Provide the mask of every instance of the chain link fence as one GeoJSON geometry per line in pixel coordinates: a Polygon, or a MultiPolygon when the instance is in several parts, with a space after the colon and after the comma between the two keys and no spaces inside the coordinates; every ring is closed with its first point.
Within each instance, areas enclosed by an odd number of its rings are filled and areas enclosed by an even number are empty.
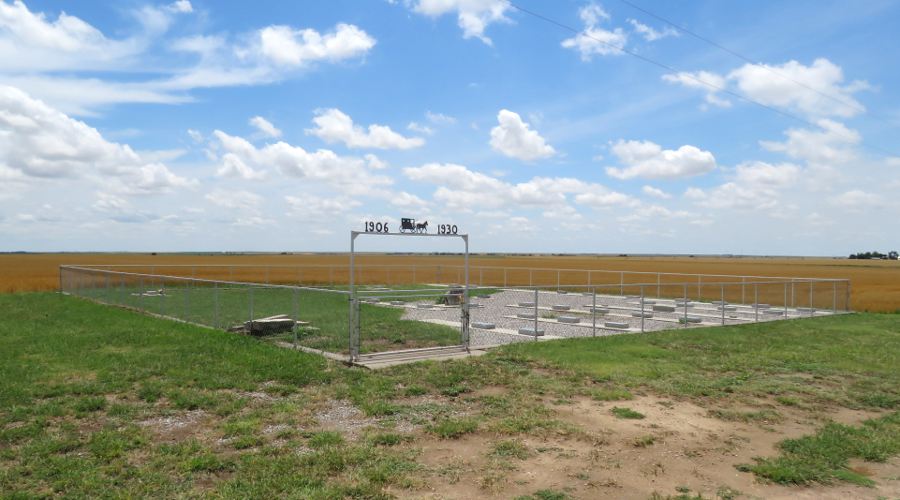
{"type": "Polygon", "coordinates": [[[470,276],[476,284],[467,289],[459,284],[465,270],[460,266],[363,266],[354,278],[361,285],[349,290],[349,269],[332,266],[60,266],[60,289],[64,293],[202,326],[259,337],[286,346],[315,349],[353,360],[375,353],[450,347],[477,348],[530,340],[607,335],[715,325],[733,325],[784,319],[832,315],[850,311],[850,284],[848,280],[707,275],[638,272],[479,267],[470,268],[470,276]]]}

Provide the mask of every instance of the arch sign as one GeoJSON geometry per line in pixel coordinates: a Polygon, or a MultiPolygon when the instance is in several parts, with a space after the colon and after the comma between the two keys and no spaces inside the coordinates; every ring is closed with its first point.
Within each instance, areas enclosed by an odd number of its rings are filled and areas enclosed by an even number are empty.
{"type": "Polygon", "coordinates": [[[350,230],[350,273],[349,280],[350,298],[349,337],[351,362],[358,360],[359,355],[360,329],[358,312],[359,304],[355,283],[355,241],[360,236],[430,237],[448,238],[461,238],[464,243],[464,268],[465,286],[461,309],[461,341],[468,351],[469,341],[469,245],[468,234],[460,233],[457,224],[443,222],[430,227],[428,221],[418,221],[413,218],[400,218],[401,223],[395,232],[391,230],[397,227],[386,221],[364,221],[362,231],[350,230]]]}

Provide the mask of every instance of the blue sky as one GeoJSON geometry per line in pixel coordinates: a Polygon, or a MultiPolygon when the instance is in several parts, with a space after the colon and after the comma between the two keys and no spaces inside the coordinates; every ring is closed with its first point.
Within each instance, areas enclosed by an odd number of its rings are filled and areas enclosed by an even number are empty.
{"type": "MultiPolygon", "coordinates": [[[[456,225],[472,235],[472,251],[828,255],[897,248],[900,166],[897,45],[899,2],[788,2],[520,1],[518,5],[576,29],[573,33],[528,14],[501,0],[425,0],[297,2],[0,2],[0,250],[66,251],[318,251],[347,249],[348,231],[368,220],[398,223],[400,216],[456,225]],[[668,19],[743,56],[753,64],[659,20],[668,19]]],[[[453,247],[404,241],[367,242],[367,250],[445,250],[453,247]]]]}

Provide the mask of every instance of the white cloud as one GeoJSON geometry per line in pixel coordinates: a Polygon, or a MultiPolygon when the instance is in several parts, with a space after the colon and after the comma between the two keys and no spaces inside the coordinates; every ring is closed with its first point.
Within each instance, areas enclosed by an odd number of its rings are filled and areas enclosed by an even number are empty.
{"type": "Polygon", "coordinates": [[[175,175],[162,163],[156,163],[134,151],[130,146],[107,141],[97,130],[80,121],[75,120],[37,100],[14,87],[0,86],[0,164],[29,176],[49,178],[72,177],[92,177],[104,182],[119,182],[121,191],[143,194],[168,191],[173,188],[191,186],[197,182],[175,175]]]}
{"type": "Polygon", "coordinates": [[[376,40],[360,28],[349,24],[338,24],[329,32],[283,26],[269,26],[246,33],[209,35],[197,34],[173,40],[165,40],[164,36],[178,15],[194,11],[189,1],[180,0],[164,6],[147,5],[122,12],[125,17],[136,20],[140,25],[138,29],[126,27],[126,38],[114,39],[77,17],[62,13],[54,20],[40,12],[32,12],[20,0],[10,4],[0,1],[0,77],[7,84],[28,89],[30,93],[67,113],[88,116],[104,106],[121,103],[151,103],[176,104],[193,100],[186,92],[199,88],[267,84],[282,80],[299,70],[307,70],[318,62],[336,63],[362,57],[374,47],[376,40]],[[184,56],[159,59],[151,50],[161,45],[184,56]]]}
{"type": "Polygon", "coordinates": [[[671,198],[671,195],[667,193],[662,190],[649,185],[642,186],[642,192],[652,197],[662,199],[667,199],[671,198]]]}
{"type": "Polygon", "coordinates": [[[664,81],[682,85],[686,87],[704,90],[706,93],[705,101],[709,104],[718,107],[727,108],[732,106],[732,102],[727,99],[720,97],[718,93],[723,89],[727,89],[727,83],[724,77],[715,73],[704,71],[696,72],[681,72],[673,74],[666,74],[662,77],[664,81]]]}
{"type": "Polygon", "coordinates": [[[333,218],[335,215],[344,214],[357,207],[362,206],[361,202],[343,196],[339,196],[332,198],[328,198],[307,194],[302,194],[298,196],[285,196],[285,200],[289,207],[289,215],[305,220],[316,221],[324,221],[333,218]]]}
{"type": "Polygon", "coordinates": [[[229,135],[216,129],[213,134],[219,141],[217,147],[221,149],[220,164],[217,174],[221,176],[234,176],[246,178],[262,178],[268,168],[274,168],[284,175],[323,183],[340,189],[347,193],[365,193],[377,187],[393,184],[389,177],[375,175],[371,172],[373,161],[361,158],[340,156],[330,150],[320,149],[313,152],[281,141],[258,148],[245,139],[229,135]]]}
{"type": "Polygon", "coordinates": [[[428,135],[432,135],[436,132],[433,129],[426,125],[423,125],[417,122],[410,122],[407,126],[408,130],[421,134],[428,135]]]}
{"type": "Polygon", "coordinates": [[[284,25],[272,25],[258,31],[259,52],[268,60],[277,65],[295,67],[307,65],[314,62],[325,61],[335,62],[359,57],[365,54],[375,46],[376,40],[363,30],[354,25],[341,23],[336,25],[334,31],[323,34],[311,28],[297,29],[284,25]]]}
{"type": "Polygon", "coordinates": [[[255,116],[249,120],[250,125],[254,127],[266,136],[273,138],[278,138],[282,136],[282,131],[275,127],[271,122],[260,116],[255,116]]]}
{"type": "Polygon", "coordinates": [[[620,193],[613,192],[601,185],[589,183],[573,178],[556,178],[536,177],[526,182],[516,183],[508,183],[482,173],[473,171],[461,165],[432,163],[418,167],[404,168],[404,174],[410,179],[419,182],[427,182],[438,186],[433,196],[434,200],[456,210],[470,212],[476,210],[493,210],[520,207],[540,208],[544,210],[558,210],[568,203],[568,195],[575,195],[575,202],[594,207],[606,207],[616,205],[634,205],[634,199],[620,193]]]}
{"type": "Polygon", "coordinates": [[[509,20],[504,14],[511,7],[506,0],[417,0],[413,6],[413,11],[431,17],[437,17],[447,14],[456,13],[459,27],[463,30],[463,38],[477,38],[488,45],[492,45],[492,41],[483,33],[488,25],[497,22],[508,22],[509,20]]]}
{"type": "Polygon", "coordinates": [[[544,138],[539,135],[537,131],[532,130],[528,124],[524,122],[518,114],[503,108],[498,114],[499,125],[492,128],[490,144],[493,149],[507,156],[526,161],[531,161],[550,157],[556,153],[553,147],[547,144],[544,138]]]}
{"type": "Polygon", "coordinates": [[[844,78],[842,68],[824,58],[818,58],[809,67],[793,60],[781,65],[759,65],[747,64],[729,73],[729,79],[735,82],[739,90],[749,97],[765,104],[793,110],[814,117],[834,116],[851,117],[865,110],[863,106],[853,97],[853,93],[870,88],[865,81],[855,81],[843,86],[844,78]],[[773,75],[773,71],[788,78],[773,75]],[[822,94],[835,97],[830,99],[822,94]],[[798,85],[796,81],[806,86],[798,85]]]}
{"type": "Polygon", "coordinates": [[[167,9],[173,12],[180,13],[193,13],[193,6],[189,0],[176,0],[176,1],[168,5],[167,9]]]}
{"type": "Polygon", "coordinates": [[[785,132],[787,138],[786,142],[767,141],[760,141],[761,146],[770,151],[781,152],[792,158],[803,160],[812,165],[824,165],[835,166],[847,163],[857,159],[858,155],[854,148],[861,142],[861,135],[855,130],[851,129],[840,123],[827,119],[821,119],[816,122],[821,130],[797,129],[790,129],[785,132]]]}
{"type": "Polygon", "coordinates": [[[577,50],[583,61],[590,61],[594,55],[620,55],[627,42],[627,35],[620,27],[610,31],[596,26],[601,22],[610,20],[610,16],[602,8],[595,4],[589,4],[579,9],[579,16],[584,24],[584,30],[573,37],[566,39],[561,43],[562,47],[577,50]]]}
{"type": "Polygon", "coordinates": [[[634,19],[629,19],[628,21],[633,27],[635,32],[641,35],[646,41],[651,42],[664,38],[672,36],[673,37],[679,36],[678,31],[673,28],[669,27],[664,28],[662,31],[658,31],[651,27],[641,23],[634,19]]]}
{"type": "Polygon", "coordinates": [[[664,150],[658,145],[649,141],[628,141],[620,140],[612,146],[612,151],[625,168],[606,167],[607,175],[620,179],[628,179],[637,177],[653,179],[671,179],[689,177],[708,173],[716,168],[716,162],[713,154],[691,145],[684,145],[676,150],[664,150]]]}
{"type": "Polygon", "coordinates": [[[211,203],[222,208],[233,209],[248,212],[256,213],[257,208],[261,203],[263,199],[260,195],[244,190],[233,190],[215,189],[211,192],[206,194],[204,198],[211,203]]]}
{"type": "Polygon", "coordinates": [[[856,189],[845,192],[830,199],[831,203],[844,209],[856,212],[864,211],[870,209],[877,208],[883,205],[883,199],[879,195],[856,189]]]}
{"type": "Polygon", "coordinates": [[[407,149],[419,147],[425,143],[424,139],[416,137],[405,137],[386,126],[377,124],[369,125],[366,131],[360,125],[355,125],[350,117],[338,109],[317,110],[313,121],[317,127],[313,129],[307,129],[306,133],[316,136],[328,143],[341,142],[350,148],[407,149]]]}
{"type": "Polygon", "coordinates": [[[192,129],[187,129],[187,133],[192,140],[197,143],[201,143],[205,140],[203,134],[196,130],[192,129]]]}
{"type": "Polygon", "coordinates": [[[718,95],[718,91],[697,81],[701,80],[736,92],[762,104],[801,114],[812,118],[835,117],[845,118],[854,116],[865,111],[863,105],[853,97],[855,93],[871,88],[867,82],[858,80],[845,84],[842,68],[824,58],[818,58],[809,66],[792,60],[780,65],[747,64],[732,71],[725,77],[706,71],[680,73],[664,75],[665,81],[707,91],[706,99],[709,104],[724,107],[730,106],[730,102],[718,95]]]}
{"type": "Polygon", "coordinates": [[[782,190],[794,186],[800,178],[801,169],[795,165],[788,163],[775,165],[757,161],[742,163],[735,168],[733,180],[706,191],[696,188],[690,188],[686,191],[685,196],[701,206],[717,209],[733,209],[746,211],[761,210],[770,210],[782,205],[782,190]]]}
{"type": "Polygon", "coordinates": [[[440,113],[435,113],[430,111],[426,111],[425,115],[428,121],[435,124],[440,125],[450,125],[455,124],[457,120],[454,117],[440,113]]]}

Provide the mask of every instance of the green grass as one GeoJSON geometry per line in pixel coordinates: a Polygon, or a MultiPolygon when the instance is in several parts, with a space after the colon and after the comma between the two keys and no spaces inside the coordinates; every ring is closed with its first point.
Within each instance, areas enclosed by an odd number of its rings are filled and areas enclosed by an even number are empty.
{"type": "MultiPolygon", "coordinates": [[[[135,497],[223,497],[380,498],[428,478],[417,462],[416,445],[427,435],[449,440],[469,436],[495,442],[487,452],[492,462],[508,462],[530,453],[521,443],[536,436],[580,438],[579,430],[555,418],[554,402],[583,398],[614,402],[647,393],[682,397],[718,410],[720,418],[757,422],[778,418],[776,410],[733,410],[728,404],[761,397],[800,412],[839,407],[898,410],[900,376],[895,369],[900,339],[900,316],[867,314],[734,327],[515,345],[466,361],[407,365],[374,372],[346,368],[317,356],[280,348],[258,339],[187,325],[55,294],[0,295],[0,381],[0,496],[135,497]],[[352,435],[319,426],[316,414],[335,400],[348,400],[375,426],[352,435]],[[183,419],[193,417],[184,429],[158,434],[148,422],[183,419]],[[404,419],[422,429],[409,433],[397,424],[404,419]]],[[[761,459],[747,469],[772,481],[863,481],[847,468],[848,459],[880,460],[897,455],[897,412],[857,428],[830,424],[814,436],[785,442],[781,456],[761,459]]],[[[652,446],[656,439],[646,435],[633,445],[652,446]]],[[[549,498],[561,492],[541,491],[532,497],[549,498]]]]}
{"type": "Polygon", "coordinates": [[[443,439],[456,439],[464,435],[475,432],[478,427],[477,420],[470,418],[446,418],[429,427],[430,432],[443,439]]]}
{"type": "MultiPolygon", "coordinates": [[[[310,323],[309,328],[298,329],[298,341],[301,345],[336,353],[346,353],[348,349],[348,331],[349,295],[338,290],[311,289],[265,288],[238,285],[218,286],[187,286],[182,282],[171,282],[164,285],[147,280],[142,288],[138,283],[114,284],[107,290],[104,283],[99,283],[97,288],[80,288],[78,294],[107,303],[121,305],[222,329],[241,324],[252,318],[286,314],[310,323]],[[166,290],[163,296],[140,296],[141,291],[161,289],[166,290]]],[[[429,323],[401,320],[404,310],[362,303],[359,307],[360,335],[360,349],[362,353],[390,350],[459,344],[460,340],[458,329],[429,323]]],[[[272,336],[272,340],[294,341],[293,332],[272,336]]],[[[472,297],[492,293],[492,289],[472,290],[472,297]]],[[[406,301],[429,300],[409,296],[389,299],[406,301]]],[[[439,296],[443,292],[430,290],[424,293],[439,296]]],[[[397,288],[413,290],[420,287],[398,286],[397,288]]]]}
{"type": "Polygon", "coordinates": [[[900,375],[896,353],[900,351],[900,319],[897,315],[852,314],[826,318],[783,321],[747,325],[660,332],[638,338],[634,335],[510,345],[504,349],[506,356],[517,361],[529,361],[593,378],[599,384],[614,384],[625,389],[643,387],[664,395],[695,397],[731,397],[737,395],[768,397],[789,396],[791,403],[840,404],[852,407],[889,409],[900,408],[900,375]]]}
{"type": "Polygon", "coordinates": [[[623,407],[614,407],[611,409],[611,413],[618,418],[623,419],[644,419],[645,415],[629,408],[623,407]]]}
{"type": "Polygon", "coordinates": [[[859,473],[848,468],[848,459],[857,458],[872,462],[883,462],[900,452],[900,412],[894,412],[881,418],[868,420],[858,427],[829,423],[814,435],[784,441],[779,445],[783,454],[775,458],[758,458],[755,464],[741,467],[765,479],[782,484],[801,484],[820,483],[827,484],[837,481],[845,481],[866,486],[874,485],[872,480],[859,473]]]}

